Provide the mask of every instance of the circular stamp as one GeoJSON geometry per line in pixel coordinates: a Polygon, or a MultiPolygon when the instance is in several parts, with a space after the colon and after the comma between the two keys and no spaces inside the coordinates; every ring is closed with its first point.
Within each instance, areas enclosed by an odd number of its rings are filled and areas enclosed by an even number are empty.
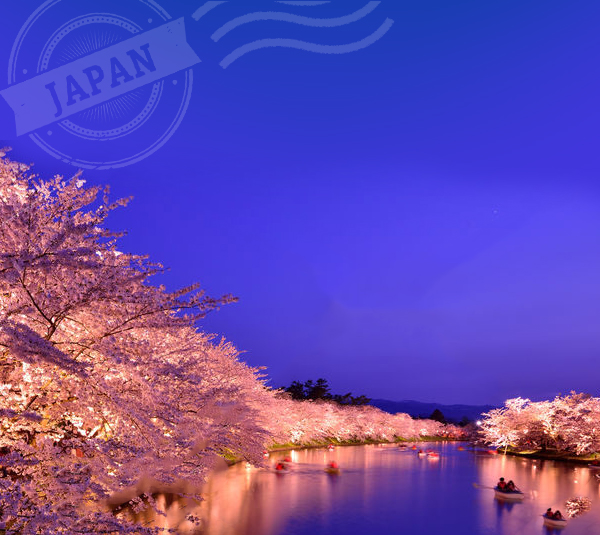
{"type": "Polygon", "coordinates": [[[77,0],[47,0],[28,19],[18,33],[9,60],[8,83],[14,90],[5,97],[15,112],[17,128],[51,156],[77,167],[88,169],[109,169],[127,166],[150,156],[167,142],[181,124],[190,103],[193,83],[193,65],[200,61],[186,42],[183,19],[173,20],[167,12],[153,0],[94,0],[88,3],[77,0]]]}

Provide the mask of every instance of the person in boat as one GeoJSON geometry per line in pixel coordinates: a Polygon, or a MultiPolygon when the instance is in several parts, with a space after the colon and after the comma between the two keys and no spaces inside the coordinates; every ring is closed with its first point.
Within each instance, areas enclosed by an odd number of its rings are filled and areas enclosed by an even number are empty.
{"type": "Polygon", "coordinates": [[[556,520],[563,520],[563,517],[560,511],[558,510],[556,510],[553,515],[553,519],[556,520]]]}
{"type": "Polygon", "coordinates": [[[325,471],[331,474],[336,474],[340,472],[338,464],[334,461],[332,461],[327,464],[325,471]]]}
{"type": "Polygon", "coordinates": [[[510,492],[515,492],[518,490],[516,486],[512,480],[508,480],[510,481],[506,484],[506,490],[510,492]]]}
{"type": "Polygon", "coordinates": [[[554,518],[554,513],[553,513],[551,508],[548,508],[545,514],[543,515],[547,518],[552,519],[554,518]]]}
{"type": "Polygon", "coordinates": [[[497,485],[498,490],[505,491],[507,490],[507,485],[503,477],[501,477],[498,482],[497,485]]]}

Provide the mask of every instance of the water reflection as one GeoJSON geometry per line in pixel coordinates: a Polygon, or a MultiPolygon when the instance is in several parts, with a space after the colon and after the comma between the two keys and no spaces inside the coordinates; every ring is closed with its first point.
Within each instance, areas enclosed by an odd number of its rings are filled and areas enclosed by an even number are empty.
{"type": "Polygon", "coordinates": [[[592,500],[592,511],[570,521],[564,533],[576,535],[600,534],[600,482],[588,468],[545,461],[534,461],[457,449],[457,444],[437,444],[422,445],[440,452],[440,459],[421,458],[412,450],[403,451],[394,445],[345,447],[330,452],[324,449],[304,450],[274,454],[269,458],[272,465],[281,458],[291,454],[292,468],[284,473],[252,468],[240,464],[214,476],[205,489],[206,500],[200,504],[174,502],[160,525],[176,527],[180,534],[225,535],[341,535],[369,533],[409,533],[413,535],[480,535],[554,534],[560,531],[544,528],[541,515],[548,508],[564,510],[564,502],[575,495],[586,496],[592,500]],[[472,485],[493,486],[500,476],[514,480],[527,496],[521,503],[496,501],[493,491],[472,485]],[[323,470],[329,461],[336,461],[343,471],[338,475],[329,475],[323,470]],[[185,519],[190,512],[204,520],[200,528],[185,519]]]}

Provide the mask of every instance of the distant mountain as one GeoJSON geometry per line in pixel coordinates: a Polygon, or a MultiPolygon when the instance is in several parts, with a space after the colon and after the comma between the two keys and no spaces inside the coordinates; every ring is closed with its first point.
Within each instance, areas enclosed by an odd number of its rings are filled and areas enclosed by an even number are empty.
{"type": "Polygon", "coordinates": [[[465,417],[472,421],[479,419],[482,413],[489,411],[497,407],[490,405],[464,405],[460,404],[450,405],[446,405],[434,403],[427,403],[410,400],[397,401],[393,401],[381,399],[372,399],[370,404],[386,412],[393,414],[399,412],[406,413],[413,417],[420,417],[427,418],[432,414],[434,410],[439,409],[448,421],[459,422],[465,417]]]}

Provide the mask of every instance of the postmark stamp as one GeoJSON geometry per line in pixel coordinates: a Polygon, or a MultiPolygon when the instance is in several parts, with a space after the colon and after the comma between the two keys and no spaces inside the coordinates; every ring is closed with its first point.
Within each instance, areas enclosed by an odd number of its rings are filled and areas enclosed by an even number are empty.
{"type": "MultiPolygon", "coordinates": [[[[175,19],[154,0],[46,0],[27,20],[20,29],[10,54],[7,87],[0,91],[1,138],[28,136],[38,147],[59,160],[82,169],[111,169],[131,165],[151,155],[167,143],[184,119],[192,96],[194,70],[201,62],[200,56],[188,43],[187,32],[194,31],[196,22],[217,8],[224,9],[231,2],[210,0],[201,2],[193,12],[175,19]]],[[[267,48],[289,48],[323,54],[345,54],[368,47],[383,37],[394,23],[388,17],[375,32],[350,43],[325,44],[284,37],[286,24],[326,29],[354,24],[375,12],[381,2],[369,1],[357,11],[333,17],[322,17],[313,10],[332,2],[279,0],[273,3],[277,10],[236,13],[209,36],[214,43],[226,42],[229,34],[247,30],[250,37],[246,44],[225,52],[219,64],[224,70],[248,54],[267,48]],[[281,37],[257,37],[252,30],[258,21],[271,23],[281,37]]]]}

